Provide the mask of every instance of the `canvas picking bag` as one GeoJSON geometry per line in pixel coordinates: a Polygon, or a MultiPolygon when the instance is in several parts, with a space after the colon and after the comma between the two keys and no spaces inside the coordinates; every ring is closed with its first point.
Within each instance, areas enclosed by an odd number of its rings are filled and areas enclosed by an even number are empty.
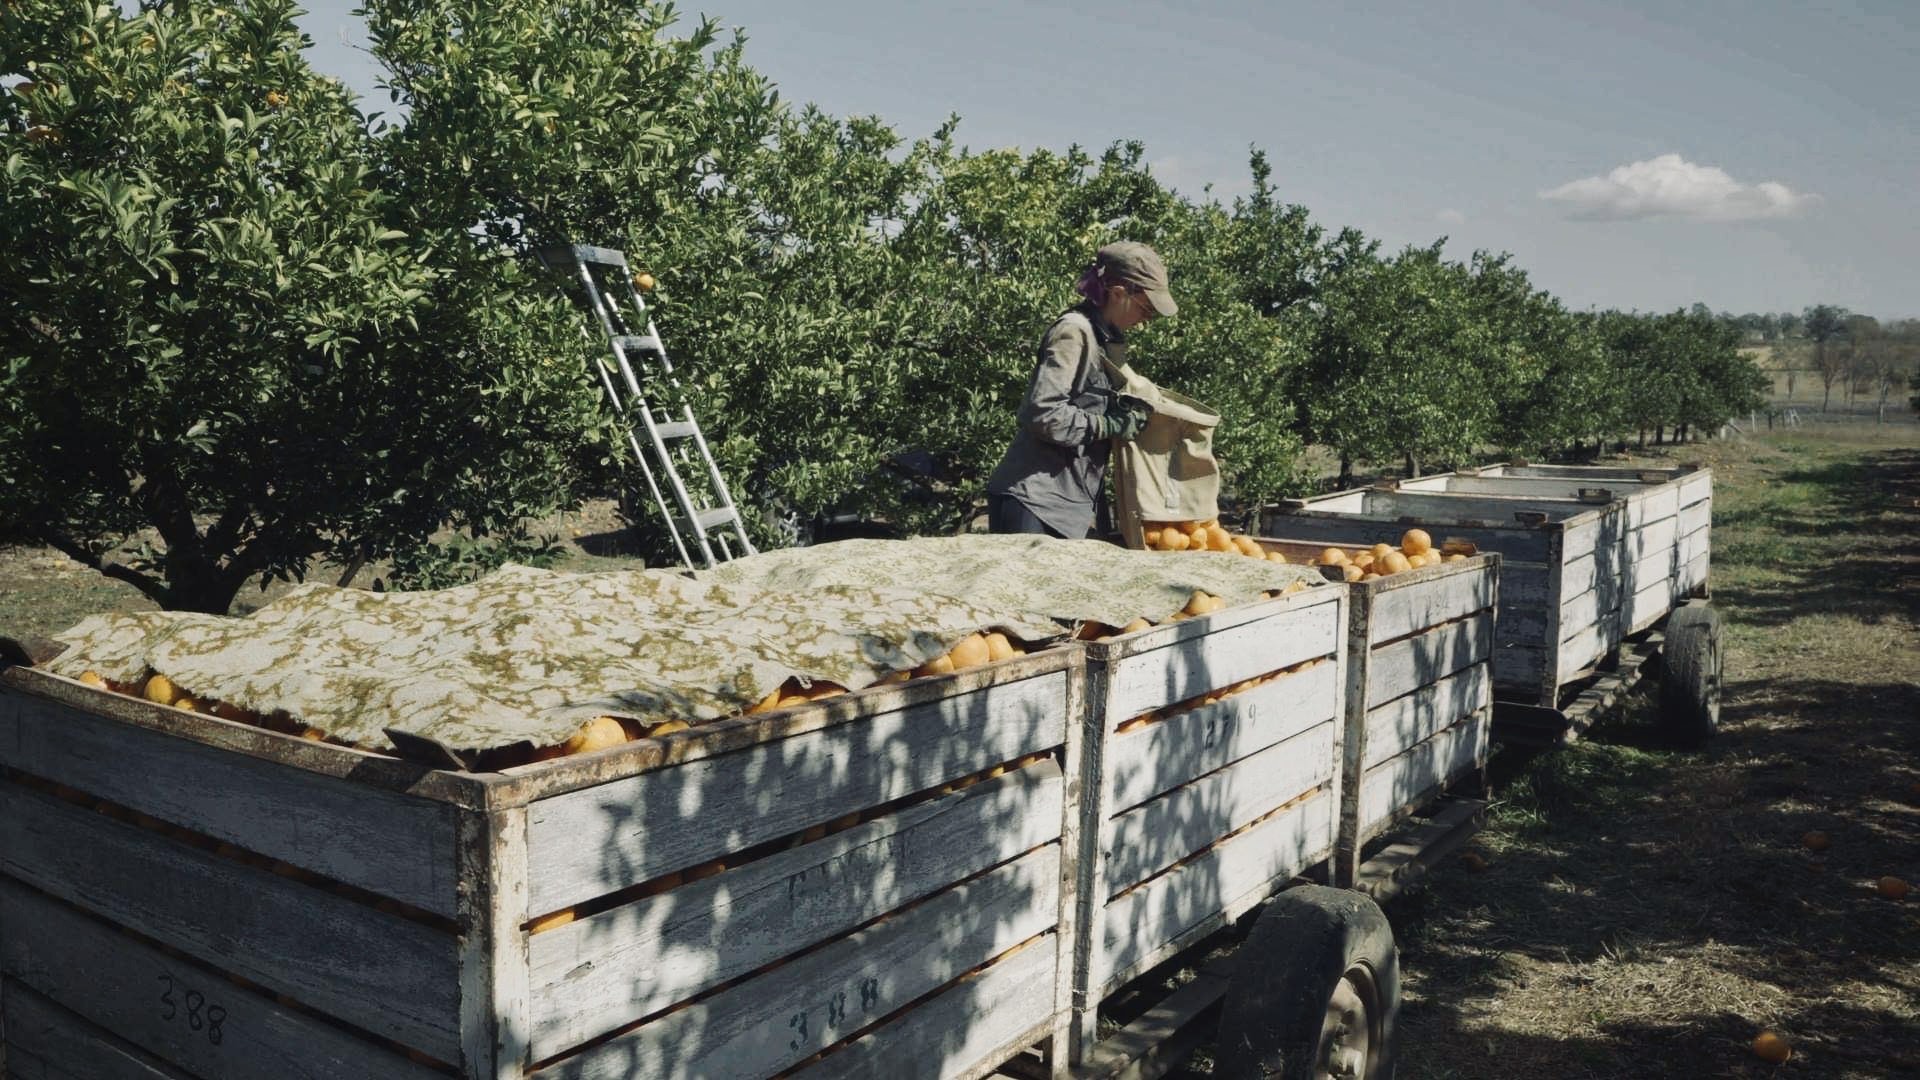
{"type": "Polygon", "coordinates": [[[1108,363],[1107,370],[1114,380],[1116,393],[1137,397],[1154,409],[1140,435],[1131,442],[1115,440],[1111,472],[1115,496],[1115,524],[1128,548],[1143,549],[1147,522],[1208,520],[1218,518],[1219,470],[1211,449],[1212,435],[1221,417],[1203,405],[1176,392],[1159,387],[1129,367],[1108,363]]]}

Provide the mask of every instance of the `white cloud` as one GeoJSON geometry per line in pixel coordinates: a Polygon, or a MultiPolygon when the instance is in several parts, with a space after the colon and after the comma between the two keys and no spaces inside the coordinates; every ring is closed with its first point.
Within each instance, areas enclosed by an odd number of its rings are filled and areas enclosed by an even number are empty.
{"type": "Polygon", "coordinates": [[[1675,215],[1699,221],[1728,222],[1794,217],[1821,200],[1818,195],[1796,192],[1777,181],[1741,184],[1721,168],[1688,162],[1677,154],[1667,154],[1617,167],[1605,176],[1586,177],[1540,193],[1541,198],[1562,204],[1570,217],[1587,220],[1631,220],[1675,215]]]}
{"type": "Polygon", "coordinates": [[[1463,225],[1467,219],[1463,212],[1454,208],[1447,208],[1438,212],[1435,219],[1441,224],[1451,226],[1463,225]]]}

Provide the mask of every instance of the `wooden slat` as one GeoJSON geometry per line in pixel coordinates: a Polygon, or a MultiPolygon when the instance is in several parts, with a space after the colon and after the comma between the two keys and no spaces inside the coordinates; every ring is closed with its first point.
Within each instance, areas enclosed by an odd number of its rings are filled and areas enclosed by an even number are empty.
{"type": "Polygon", "coordinates": [[[1677,519],[1671,517],[1652,522],[1641,528],[1628,533],[1630,542],[1627,549],[1628,562],[1638,562],[1663,552],[1671,552],[1677,535],[1677,519]]]}
{"type": "Polygon", "coordinates": [[[0,979],[0,1019],[4,1019],[5,1044],[0,1046],[0,1063],[11,1080],[196,1080],[12,981],[0,979]]]}
{"type": "Polygon", "coordinates": [[[1489,614],[1480,614],[1374,650],[1371,657],[1367,680],[1367,704],[1375,707],[1487,658],[1493,651],[1493,617],[1489,614]]]}
{"type": "Polygon", "coordinates": [[[1441,802],[1441,808],[1431,819],[1408,831],[1365,863],[1357,874],[1354,889],[1384,904],[1434,868],[1482,828],[1487,804],[1483,799],[1450,799],[1441,802]]]}
{"type": "MultiPolygon", "coordinates": [[[[769,1076],[808,1057],[934,991],[995,956],[1048,930],[1053,925],[1059,881],[1059,847],[1051,844],[888,919],[655,1020],[542,1071],[569,1080],[623,1080],[638,1076],[769,1076]]],[[[1039,1020],[1038,1014],[1021,1017],[1027,1024],[1039,1020]]]]}
{"type": "Polygon", "coordinates": [[[1137,974],[1146,963],[1157,962],[1156,951],[1195,926],[1249,898],[1259,896],[1324,857],[1331,849],[1336,801],[1330,790],[1317,794],[1216,847],[1195,860],[1145,884],[1108,904],[1096,929],[1101,943],[1093,970],[1093,986],[1102,990],[1137,974]]]}
{"type": "Polygon", "coordinates": [[[1339,604],[1328,602],[1293,610],[1281,610],[1270,618],[1253,621],[1178,642],[1174,645],[1113,659],[1106,666],[1106,716],[1111,724],[1306,660],[1334,654],[1342,629],[1339,604]]]}
{"type": "Polygon", "coordinates": [[[1480,475],[1454,474],[1441,474],[1398,482],[1398,490],[1413,492],[1441,492],[1457,494],[1469,494],[1527,499],[1580,499],[1583,491],[1609,490],[1619,497],[1628,494],[1639,486],[1629,482],[1514,476],[1484,473],[1480,475]]]}
{"type": "Polygon", "coordinates": [[[1462,718],[1490,705],[1492,681],[1489,664],[1476,664],[1442,680],[1369,711],[1366,718],[1367,736],[1363,767],[1370,769],[1456,723],[1462,718]]]}
{"type": "Polygon", "coordinates": [[[163,1059],[208,1080],[268,1076],[299,1080],[427,1078],[439,1075],[372,1042],[278,1004],[270,996],[243,988],[118,932],[109,925],[0,876],[0,966],[10,978],[163,1059]]]}
{"type": "Polygon", "coordinates": [[[443,916],[455,913],[454,806],[283,765],[100,716],[46,698],[0,690],[0,764],[90,793],[152,816],[443,916]]]}
{"type": "Polygon", "coordinates": [[[1680,510],[1678,485],[1667,483],[1624,492],[1627,504],[1627,525],[1631,528],[1638,529],[1657,522],[1673,518],[1680,510]]]}
{"type": "Polygon", "coordinates": [[[1329,721],[1116,817],[1109,831],[1105,859],[1105,893],[1108,897],[1144,879],[1305,792],[1332,779],[1337,724],[1329,721]]]}
{"type": "Polygon", "coordinates": [[[1581,629],[1561,643],[1555,663],[1558,679],[1564,681],[1600,660],[1620,642],[1619,613],[1603,613],[1595,625],[1581,629]]]}
{"type": "Polygon", "coordinates": [[[1375,491],[1369,490],[1365,498],[1366,514],[1431,521],[1437,524],[1483,522],[1502,526],[1517,522],[1516,512],[1530,511],[1545,514],[1547,521],[1560,523],[1565,529],[1572,530],[1595,518],[1605,510],[1574,501],[1545,499],[1525,500],[1463,494],[1375,491]]]}
{"type": "Polygon", "coordinates": [[[1709,527],[1711,523],[1711,503],[1703,501],[1682,508],[1677,515],[1678,530],[1681,535],[1688,535],[1709,527]]]}
{"type": "Polygon", "coordinates": [[[0,783],[0,871],[89,911],[365,1029],[451,1061],[459,1056],[458,970],[455,938],[423,925],[182,844],[9,783],[0,783]]]}
{"type": "Polygon", "coordinates": [[[852,1080],[922,1080],[984,1074],[1032,1038],[1042,1037],[1052,1003],[1053,947],[1042,938],[961,981],[795,1075],[801,1077],[831,1077],[852,1080]]]}
{"type": "Polygon", "coordinates": [[[1447,564],[1436,569],[1437,577],[1399,583],[1390,577],[1377,582],[1367,629],[1369,645],[1378,645],[1490,607],[1494,601],[1496,572],[1489,563],[1470,568],[1457,564],[1447,564]]]}
{"type": "Polygon", "coordinates": [[[1489,729],[1488,714],[1482,713],[1437,735],[1368,771],[1362,781],[1359,813],[1363,835],[1381,821],[1408,807],[1416,807],[1438,794],[1447,783],[1478,768],[1486,759],[1489,729]]]}
{"type": "Polygon", "coordinates": [[[1316,509],[1295,510],[1282,507],[1263,511],[1261,534],[1350,547],[1381,542],[1398,545],[1405,531],[1417,524],[1429,531],[1437,542],[1456,537],[1472,542],[1482,551],[1499,552],[1507,561],[1546,563],[1551,545],[1548,528],[1529,528],[1512,521],[1510,511],[1499,524],[1466,525],[1461,522],[1433,517],[1408,521],[1386,516],[1354,516],[1320,512],[1316,509]]]}
{"type": "Polygon", "coordinates": [[[1496,649],[1491,658],[1493,682],[1497,698],[1533,704],[1539,696],[1542,678],[1549,668],[1548,653],[1543,647],[1503,646],[1496,649]]]}
{"type": "Polygon", "coordinates": [[[1063,783],[1057,766],[1047,761],[648,899],[623,905],[529,939],[533,1057],[542,1059],[826,939],[1059,837],[1063,783]]]}
{"type": "Polygon", "coordinates": [[[1110,814],[1134,807],[1164,792],[1334,718],[1338,705],[1339,666],[1327,661],[1192,711],[1173,715],[1136,731],[1106,734],[1103,805],[1110,814]]]}
{"type": "MultiPolygon", "coordinates": [[[[1514,607],[1529,608],[1543,608],[1548,603],[1550,576],[1564,571],[1559,567],[1549,567],[1545,564],[1516,562],[1503,558],[1498,575],[1499,604],[1502,612],[1514,607]]],[[[1590,574],[1592,565],[1589,560],[1588,569],[1590,574]]]]}
{"type": "Polygon", "coordinates": [[[1702,528],[1692,533],[1684,536],[1676,543],[1676,563],[1683,566],[1709,551],[1710,545],[1710,533],[1708,529],[1702,528]]]}
{"type": "Polygon", "coordinates": [[[1671,579],[1664,575],[1653,580],[1634,596],[1624,619],[1627,634],[1636,633],[1661,619],[1672,607],[1673,588],[1671,579]]]}
{"type": "Polygon", "coordinates": [[[1709,555],[1703,552],[1688,562],[1685,572],[1680,577],[1684,589],[1689,591],[1698,588],[1707,582],[1709,574],[1709,555]]]}
{"type": "Polygon", "coordinates": [[[866,809],[1021,756],[1059,745],[1064,736],[1067,673],[1063,671],[874,717],[541,800],[529,808],[530,903],[535,912],[554,911],[854,811],[866,809]]]}
{"type": "Polygon", "coordinates": [[[1677,480],[1680,507],[1689,507],[1706,500],[1710,500],[1712,491],[1712,476],[1710,470],[1701,470],[1677,480]]]}

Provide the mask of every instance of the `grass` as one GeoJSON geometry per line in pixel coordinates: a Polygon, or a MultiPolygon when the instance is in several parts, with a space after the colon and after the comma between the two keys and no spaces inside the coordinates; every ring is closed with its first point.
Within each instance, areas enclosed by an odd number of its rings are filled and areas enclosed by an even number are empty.
{"type": "Polygon", "coordinates": [[[1683,448],[1675,457],[1706,456],[1717,471],[1712,587],[1727,624],[1725,733],[1706,750],[1688,753],[1665,742],[1647,699],[1561,753],[1496,759],[1501,784],[1489,827],[1473,844],[1488,866],[1476,875],[1458,863],[1435,875],[1427,889],[1392,905],[1406,976],[1401,1077],[1416,1080],[1516,1077],[1886,1077],[1920,1073],[1920,902],[1884,900],[1870,886],[1882,874],[1920,881],[1920,696],[1920,435],[1910,426],[1861,429],[1823,426],[1768,438],[1683,448]],[[1750,1054],[1750,1040],[1764,1028],[1781,1033],[1795,1048],[1790,1064],[1772,1067],[1750,1054]],[[1833,838],[1824,854],[1803,848],[1801,835],[1817,828],[1833,838]]]}

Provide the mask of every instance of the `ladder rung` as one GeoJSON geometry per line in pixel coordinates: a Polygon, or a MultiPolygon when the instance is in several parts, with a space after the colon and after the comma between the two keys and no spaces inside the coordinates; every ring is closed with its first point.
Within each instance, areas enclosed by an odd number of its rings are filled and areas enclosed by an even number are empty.
{"type": "Polygon", "coordinates": [[[731,508],[722,507],[696,512],[696,522],[701,533],[708,532],[717,526],[734,523],[737,519],[736,511],[731,508]]]}
{"type": "Polygon", "coordinates": [[[671,422],[654,424],[654,430],[662,440],[689,437],[697,433],[697,427],[692,422],[671,422]]]}
{"type": "Polygon", "coordinates": [[[614,342],[624,351],[628,352],[639,351],[651,352],[657,354],[664,354],[664,348],[658,337],[653,335],[620,335],[613,338],[614,342]]]}

